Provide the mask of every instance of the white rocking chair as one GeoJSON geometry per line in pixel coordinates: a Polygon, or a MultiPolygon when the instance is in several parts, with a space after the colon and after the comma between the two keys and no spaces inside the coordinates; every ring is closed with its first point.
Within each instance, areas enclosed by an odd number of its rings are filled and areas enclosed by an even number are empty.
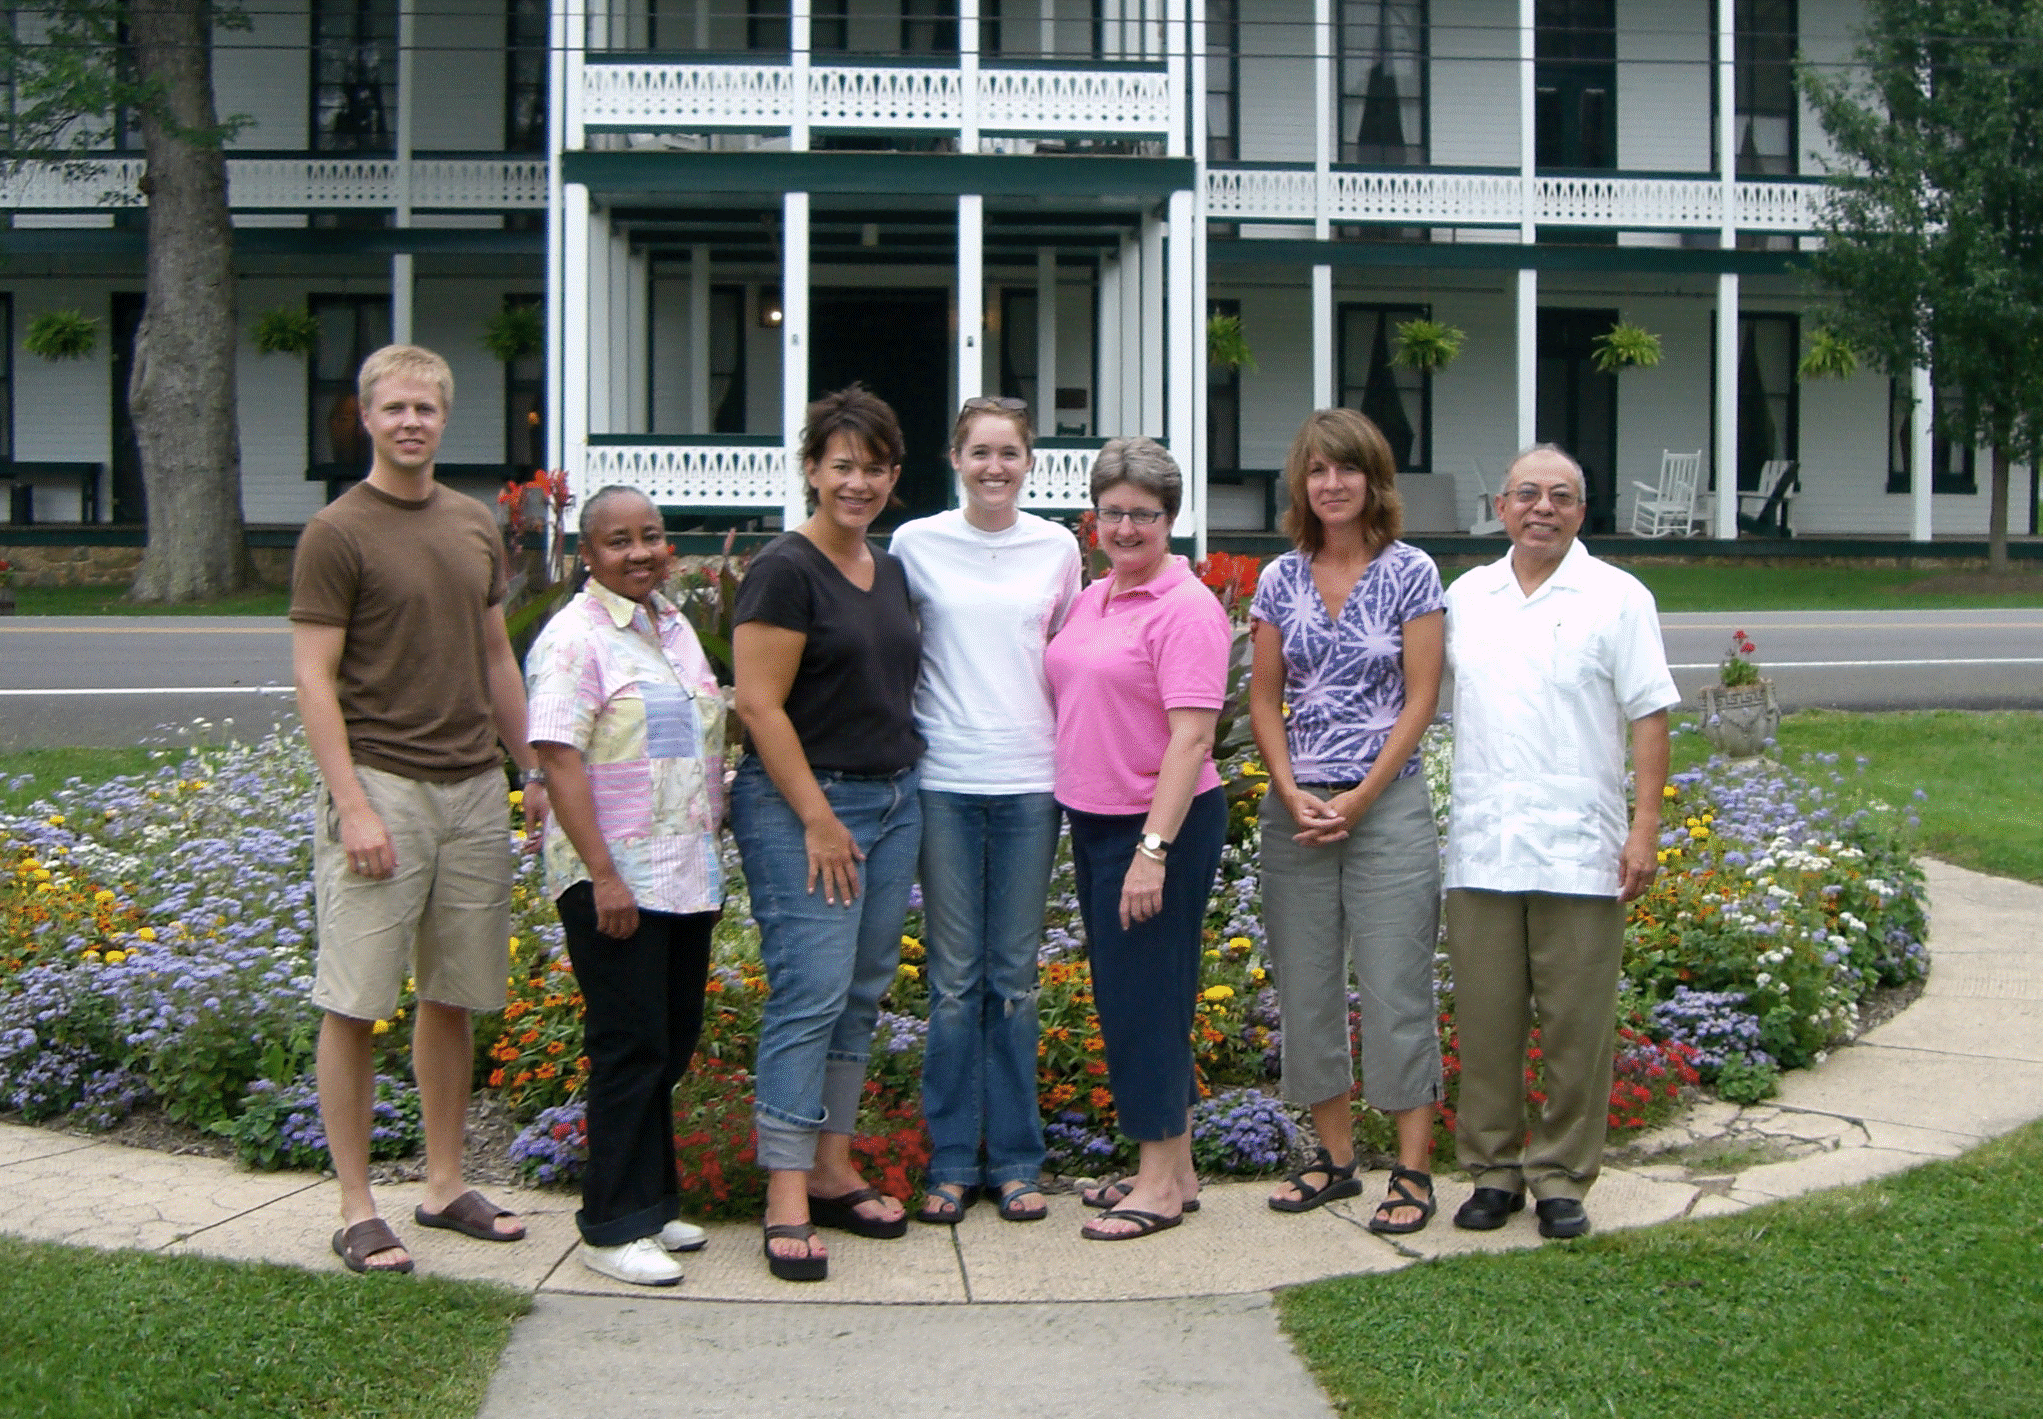
{"type": "Polygon", "coordinates": [[[1738,525],[1740,530],[1757,534],[1787,537],[1792,535],[1788,520],[1791,504],[1799,489],[1796,461],[1790,460],[1769,460],[1762,465],[1757,489],[1738,493],[1738,525]]]}
{"type": "Polygon", "coordinates": [[[1698,490],[1703,452],[1679,453],[1664,449],[1659,485],[1655,487],[1633,480],[1640,493],[1633,507],[1632,535],[1649,538],[1692,535],[1698,527],[1698,490]]]}
{"type": "Polygon", "coordinates": [[[1476,517],[1467,530],[1471,536],[1488,536],[1504,531],[1504,523],[1496,516],[1495,497],[1488,485],[1480,464],[1472,460],[1470,465],[1471,473],[1479,488],[1476,517]]]}

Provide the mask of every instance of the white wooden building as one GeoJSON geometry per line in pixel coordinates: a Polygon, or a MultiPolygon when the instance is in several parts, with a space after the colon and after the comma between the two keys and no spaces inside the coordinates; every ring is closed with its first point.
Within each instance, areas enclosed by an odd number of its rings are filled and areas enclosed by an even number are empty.
{"type": "MultiPolygon", "coordinates": [[[[1792,90],[1792,57],[1842,62],[1853,47],[1858,0],[613,0],[264,0],[251,31],[216,37],[218,110],[251,118],[230,155],[244,326],[274,306],[309,302],[323,333],[312,356],[242,354],[244,508],[253,523],[299,523],[356,470],[344,396],[353,361],[382,338],[410,336],[449,355],[459,384],[447,471],[479,492],[536,463],[645,487],[682,520],[772,522],[801,504],[787,452],[811,396],[860,378],[897,405],[910,442],[904,499],[921,512],[952,497],[941,448],[957,401],[984,392],[1028,398],[1046,437],[1030,499],[1043,508],[1081,505],[1091,449],[1117,433],[1165,438],[1189,473],[1183,537],[1269,528],[1284,449],[1306,411],[1340,401],[1372,413],[1400,451],[1415,531],[1465,530],[1515,448],[1555,438],[1590,471],[1594,531],[1629,528],[1636,483],[1656,483],[1664,451],[1701,451],[1709,487],[1752,489],[1768,461],[1795,462],[1794,533],[1920,538],[1985,530],[1984,458],[1935,439],[1929,376],[1798,383],[1809,296],[1794,259],[1809,247],[1826,153],[1822,131],[1792,90]],[[1420,314],[1465,331],[1461,357],[1428,376],[1389,363],[1396,324],[1420,314]],[[481,346],[483,324],[508,303],[545,301],[545,355],[501,365],[481,346]],[[1609,375],[1593,366],[1590,341],[1621,319],[1660,336],[1661,366],[1609,375]],[[1255,364],[1235,372],[1207,368],[1206,318],[1238,314],[1255,364]]],[[[6,444],[35,519],[134,520],[140,494],[120,391],[141,276],[140,154],[122,152],[86,172],[21,170],[3,185],[6,444]],[[37,314],[66,308],[100,318],[108,337],[85,361],[44,362],[21,343],[37,314]]],[[[1737,500],[1704,498],[1701,531],[1736,537],[1737,500]]]]}

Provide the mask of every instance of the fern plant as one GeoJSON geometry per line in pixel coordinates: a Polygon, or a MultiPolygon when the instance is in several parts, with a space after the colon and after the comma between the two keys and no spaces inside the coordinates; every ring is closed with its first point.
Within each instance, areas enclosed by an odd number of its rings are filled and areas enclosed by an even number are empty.
{"type": "Polygon", "coordinates": [[[99,321],[74,308],[42,313],[30,322],[23,341],[25,348],[45,360],[56,361],[86,359],[96,348],[99,321]]]}
{"type": "Polygon", "coordinates": [[[1458,356],[1466,336],[1460,328],[1427,318],[1416,318],[1396,324],[1392,363],[1423,373],[1430,373],[1444,368],[1458,356]]]}
{"type": "Polygon", "coordinates": [[[1857,373],[1859,362],[1857,350],[1847,339],[1830,327],[1819,327],[1812,332],[1808,348],[1798,365],[1798,377],[1804,380],[1823,378],[1848,378],[1857,373]]]}
{"type": "Polygon", "coordinates": [[[258,315],[252,329],[253,343],[262,354],[310,355],[318,346],[319,330],[316,318],[305,307],[285,305],[265,310],[258,315]]]}
{"type": "Polygon", "coordinates": [[[1209,316],[1207,328],[1208,362],[1214,368],[1230,370],[1243,369],[1255,370],[1257,366],[1243,333],[1241,318],[1237,315],[1215,313],[1209,316]]]}
{"type": "Polygon", "coordinates": [[[484,328],[482,342],[489,353],[501,362],[507,363],[539,354],[544,346],[544,325],[542,312],[536,304],[518,303],[506,307],[490,318],[484,328]]]}
{"type": "Polygon", "coordinates": [[[1663,352],[1660,338],[1636,324],[1620,321],[1592,342],[1592,359],[1598,368],[1607,373],[1615,373],[1627,368],[1653,368],[1661,362],[1663,352]]]}

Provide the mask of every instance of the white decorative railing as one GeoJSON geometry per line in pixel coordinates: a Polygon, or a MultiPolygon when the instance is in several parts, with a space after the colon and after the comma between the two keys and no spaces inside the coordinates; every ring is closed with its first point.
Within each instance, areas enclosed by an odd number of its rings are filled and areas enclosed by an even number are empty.
{"type": "Polygon", "coordinates": [[[1163,134],[1171,126],[1171,102],[1167,73],[1145,70],[1104,70],[1094,71],[981,69],[979,80],[979,122],[983,130],[1000,133],[1062,133],[1163,134]]]}
{"type": "MultiPolygon", "coordinates": [[[[377,208],[395,206],[398,194],[398,164],[394,158],[233,158],[228,161],[230,207],[241,209],[377,208]]],[[[412,165],[412,205],[427,209],[498,210],[546,206],[548,165],[544,159],[416,158],[412,165]]],[[[138,186],[145,167],[140,159],[108,158],[26,165],[0,180],[0,207],[23,209],[103,209],[146,205],[138,186]]]]}
{"type": "Polygon", "coordinates": [[[789,481],[785,451],[779,444],[591,444],[584,450],[578,496],[613,483],[637,487],[660,506],[778,509],[784,505],[789,481]]]}
{"type": "MultiPolygon", "coordinates": [[[[1517,225],[1522,217],[1521,181],[1513,174],[1424,171],[1339,171],[1327,174],[1326,215],[1333,222],[1482,226],[1517,225]]],[[[1715,230],[1722,224],[1722,185],[1714,179],[1577,175],[1536,177],[1534,221],[1540,225],[1630,229],[1715,230]]],[[[1215,219],[1293,223],[1313,221],[1318,211],[1318,175],[1307,169],[1215,168],[1207,172],[1208,215],[1215,219]]],[[[1815,229],[1823,186],[1818,182],[1737,182],[1735,192],[1737,226],[1750,231],[1807,232],[1815,229]]]]}
{"type": "Polygon", "coordinates": [[[1090,489],[1091,472],[1103,439],[1094,439],[1072,447],[1073,440],[1060,440],[1061,447],[1036,446],[1033,465],[1018,503],[1025,508],[1039,510],[1061,510],[1089,508],[1092,504],[1090,489]]]}
{"type": "Polygon", "coordinates": [[[604,128],[624,127],[648,130],[666,128],[689,130],[727,128],[748,129],[786,127],[793,121],[793,69],[783,65],[695,65],[591,62],[583,68],[583,119],[589,125],[604,128]]]}
{"type": "MultiPolygon", "coordinates": [[[[602,130],[655,131],[755,130],[790,127],[794,116],[794,71],[788,66],[608,62],[592,58],[583,68],[583,121],[602,130]]],[[[1168,75],[1160,69],[1124,68],[1089,70],[989,68],[979,71],[976,91],[979,127],[988,133],[1154,135],[1167,132],[1172,118],[1168,75]]],[[[807,71],[808,122],[825,129],[956,130],[966,122],[964,75],[954,67],[816,64],[807,71]]]]}

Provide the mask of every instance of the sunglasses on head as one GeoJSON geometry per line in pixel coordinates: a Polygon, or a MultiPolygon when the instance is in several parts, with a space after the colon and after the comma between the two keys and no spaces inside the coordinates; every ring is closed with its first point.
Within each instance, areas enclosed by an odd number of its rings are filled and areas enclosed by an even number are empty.
{"type": "Polygon", "coordinates": [[[990,409],[1010,412],[1025,413],[1029,407],[1026,401],[1017,398],[1002,397],[979,396],[965,400],[963,406],[965,410],[990,409]]]}

